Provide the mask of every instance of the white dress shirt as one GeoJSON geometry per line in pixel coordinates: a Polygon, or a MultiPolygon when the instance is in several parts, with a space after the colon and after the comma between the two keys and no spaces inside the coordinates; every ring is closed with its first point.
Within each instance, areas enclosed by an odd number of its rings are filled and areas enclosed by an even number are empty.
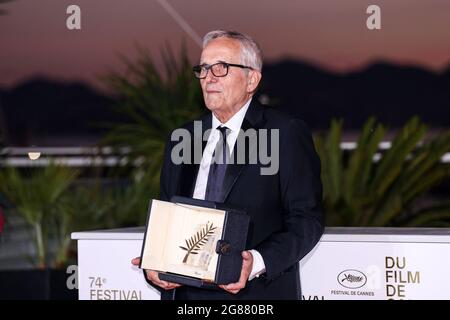
{"type": "MultiPolygon", "coordinates": [[[[208,139],[200,165],[193,194],[193,198],[204,200],[205,196],[210,166],[212,160],[212,156],[220,136],[220,131],[216,129],[219,126],[225,126],[229,129],[229,133],[227,135],[227,144],[231,153],[235,144],[245,116],[251,101],[251,97],[241,109],[230,118],[227,122],[222,124],[212,112],[212,122],[211,133],[208,139]]],[[[251,280],[265,272],[265,266],[264,261],[260,253],[256,250],[250,250],[253,257],[253,268],[248,280],[251,280]]]]}

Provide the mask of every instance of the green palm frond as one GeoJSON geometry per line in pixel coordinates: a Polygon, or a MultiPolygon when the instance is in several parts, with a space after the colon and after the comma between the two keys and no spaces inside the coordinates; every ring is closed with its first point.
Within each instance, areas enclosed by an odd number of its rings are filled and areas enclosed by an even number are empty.
{"type": "Polygon", "coordinates": [[[322,162],[322,179],[324,190],[324,204],[327,214],[327,224],[333,226],[390,226],[417,225],[421,223],[428,225],[445,225],[445,221],[449,222],[450,218],[447,214],[447,207],[439,207],[435,210],[430,207],[419,207],[416,202],[422,197],[433,187],[450,176],[450,166],[440,162],[443,155],[450,150],[450,131],[441,132],[438,136],[426,138],[427,128],[416,116],[406,123],[393,140],[390,148],[382,154],[378,162],[373,160],[375,154],[386,130],[384,126],[376,123],[374,118],[368,119],[358,140],[356,149],[352,150],[349,157],[343,157],[342,151],[337,147],[341,140],[342,122],[333,120],[328,135],[315,137],[316,146],[322,162]]]}
{"type": "Polygon", "coordinates": [[[426,129],[425,125],[419,123],[417,116],[408,122],[403,128],[400,133],[396,136],[392,142],[391,148],[383,155],[373,181],[371,191],[380,196],[385,193],[387,189],[400,174],[406,158],[413,150],[425,135],[426,129]]]}
{"type": "Polygon", "coordinates": [[[418,211],[411,216],[407,217],[404,222],[404,227],[418,227],[426,225],[431,227],[434,226],[443,226],[450,227],[450,202],[426,208],[418,211]]]}
{"type": "Polygon", "coordinates": [[[385,130],[383,126],[379,124],[375,126],[375,118],[370,118],[363,127],[362,133],[357,142],[357,147],[350,156],[347,167],[343,173],[343,182],[344,198],[350,209],[351,215],[347,218],[351,219],[355,213],[359,211],[361,207],[363,207],[371,200],[366,197],[370,194],[368,182],[372,175],[374,170],[374,163],[373,158],[385,133],[385,130]]]}
{"type": "Polygon", "coordinates": [[[331,124],[331,128],[325,139],[320,136],[315,136],[315,143],[321,159],[328,164],[322,169],[322,178],[326,183],[328,187],[324,192],[326,193],[326,198],[333,204],[337,202],[341,195],[342,173],[340,169],[342,165],[342,152],[340,146],[342,127],[343,120],[333,120],[331,124]]]}
{"type": "Polygon", "coordinates": [[[0,174],[0,192],[3,193],[10,203],[15,207],[15,211],[22,215],[26,222],[34,229],[35,244],[38,257],[38,265],[41,267],[46,267],[47,255],[46,245],[48,240],[48,229],[54,220],[57,210],[62,208],[62,200],[71,185],[79,175],[79,171],[66,167],[58,166],[52,163],[47,166],[42,168],[32,168],[31,171],[22,173],[18,169],[10,167],[3,168],[0,174]]]}
{"type": "Polygon", "coordinates": [[[105,82],[120,100],[114,108],[124,119],[123,123],[106,124],[111,130],[102,141],[101,145],[111,146],[117,150],[128,148],[129,152],[126,156],[129,164],[134,164],[139,172],[145,172],[145,179],[152,182],[151,192],[148,196],[157,196],[159,188],[159,175],[162,164],[165,144],[169,133],[174,129],[189,121],[198,117],[204,110],[200,87],[198,81],[193,75],[185,47],[181,49],[180,56],[176,58],[170,48],[166,47],[162,52],[163,58],[164,70],[160,71],[146,50],[138,47],[139,58],[134,62],[122,57],[123,62],[128,70],[125,74],[111,73],[104,78],[105,82]]]}

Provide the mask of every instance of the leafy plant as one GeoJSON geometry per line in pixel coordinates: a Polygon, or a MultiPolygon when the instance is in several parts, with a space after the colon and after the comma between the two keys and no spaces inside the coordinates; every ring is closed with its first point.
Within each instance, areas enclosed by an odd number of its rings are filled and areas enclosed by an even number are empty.
{"type": "Polygon", "coordinates": [[[201,248],[204,244],[205,245],[211,235],[213,235],[214,231],[218,227],[213,227],[213,223],[209,224],[209,221],[204,227],[189,239],[185,239],[186,247],[182,246],[179,246],[180,249],[187,251],[187,252],[182,262],[185,264],[190,254],[198,254],[198,252],[201,248]]]}
{"type": "Polygon", "coordinates": [[[44,269],[47,265],[47,246],[49,235],[49,229],[53,226],[53,222],[59,217],[63,216],[67,210],[65,203],[62,200],[79,173],[79,171],[64,167],[51,164],[43,168],[33,168],[31,172],[21,173],[17,168],[7,167],[0,173],[0,190],[14,207],[14,211],[20,214],[32,228],[34,232],[35,247],[37,254],[37,266],[44,269]]]}
{"type": "Polygon", "coordinates": [[[148,197],[157,195],[159,191],[159,175],[163,160],[164,148],[168,135],[172,130],[186,122],[194,119],[200,115],[203,109],[203,104],[198,80],[193,76],[191,65],[187,57],[186,49],[183,47],[180,53],[179,60],[175,58],[170,49],[166,48],[162,53],[165,70],[160,72],[152,59],[146,51],[138,47],[139,57],[134,63],[123,57],[123,60],[128,70],[124,75],[117,73],[112,73],[103,78],[105,82],[111,90],[120,98],[115,110],[123,116],[124,122],[117,124],[107,124],[112,129],[100,144],[110,146],[118,151],[128,149],[126,157],[128,165],[136,166],[131,175],[138,175],[151,182],[147,189],[148,197]]]}
{"type": "Polygon", "coordinates": [[[415,117],[408,121],[395,137],[390,148],[382,154],[380,160],[374,161],[379,145],[386,133],[386,128],[372,117],[365,123],[355,149],[347,155],[340,148],[343,120],[333,120],[328,134],[315,137],[315,143],[322,162],[322,178],[324,190],[324,204],[327,217],[327,225],[332,226],[434,226],[450,224],[450,202],[429,205],[420,204],[420,200],[434,186],[450,175],[450,166],[440,162],[441,157],[450,150],[450,131],[444,132],[437,136],[426,139],[427,127],[415,117]]]}
{"type": "Polygon", "coordinates": [[[130,183],[122,184],[114,182],[110,185],[101,181],[98,177],[84,181],[77,178],[80,172],[67,167],[57,166],[52,164],[47,167],[30,169],[26,170],[6,167],[0,171],[0,195],[6,196],[7,210],[23,217],[31,227],[37,254],[37,260],[36,265],[41,268],[49,266],[60,268],[67,265],[68,260],[75,251],[74,243],[71,239],[71,233],[77,231],[123,227],[144,224],[147,212],[148,200],[147,193],[149,182],[145,180],[133,179],[130,183]]]}

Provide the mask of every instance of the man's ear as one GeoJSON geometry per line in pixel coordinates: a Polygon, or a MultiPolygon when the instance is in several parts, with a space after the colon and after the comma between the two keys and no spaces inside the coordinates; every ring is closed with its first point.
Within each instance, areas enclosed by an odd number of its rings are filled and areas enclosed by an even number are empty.
{"type": "Polygon", "coordinates": [[[256,91],[262,77],[262,75],[260,71],[255,70],[251,70],[249,73],[247,90],[248,92],[252,92],[256,91]]]}

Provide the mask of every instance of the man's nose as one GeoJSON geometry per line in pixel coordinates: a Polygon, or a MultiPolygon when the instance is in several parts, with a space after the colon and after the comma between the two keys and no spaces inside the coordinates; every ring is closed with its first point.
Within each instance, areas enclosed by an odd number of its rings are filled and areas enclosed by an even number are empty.
{"type": "Polygon", "coordinates": [[[205,79],[207,83],[214,83],[218,81],[216,80],[218,80],[216,76],[215,77],[211,70],[208,70],[208,72],[205,79]]]}

